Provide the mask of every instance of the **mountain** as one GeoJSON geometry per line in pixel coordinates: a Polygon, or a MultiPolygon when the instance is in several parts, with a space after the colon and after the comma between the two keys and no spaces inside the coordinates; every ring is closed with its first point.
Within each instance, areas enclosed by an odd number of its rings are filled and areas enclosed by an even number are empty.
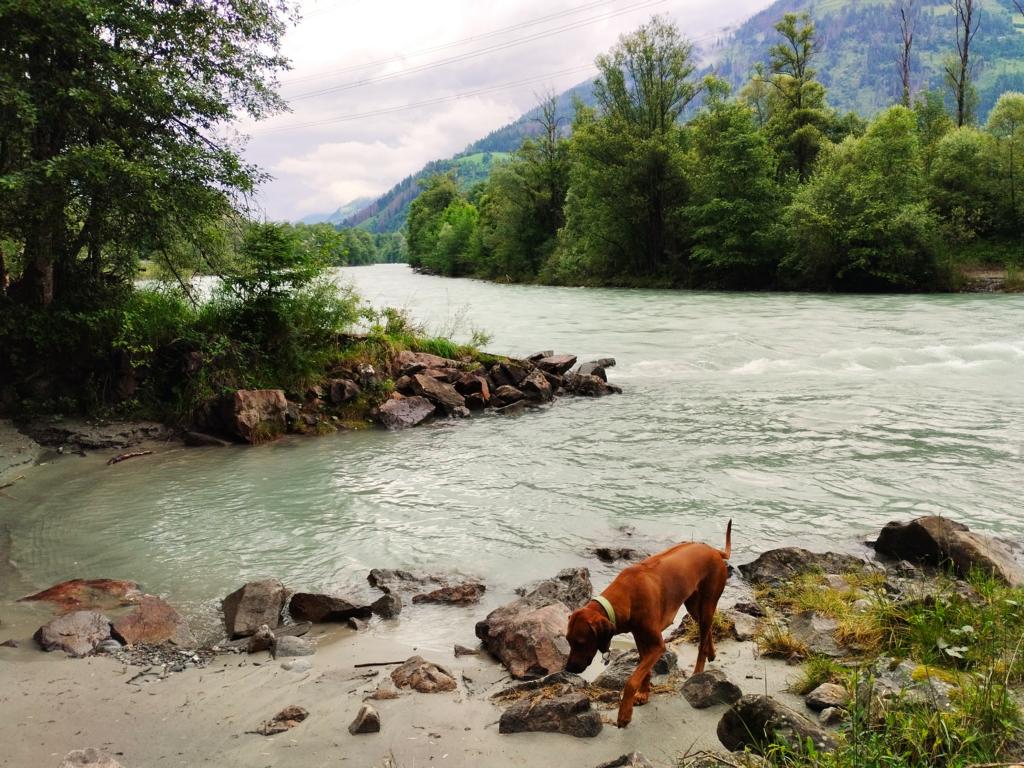
{"type": "MultiPolygon", "coordinates": [[[[779,39],[773,27],[785,13],[809,11],[816,24],[820,50],[815,66],[820,81],[827,87],[829,104],[843,112],[854,111],[867,118],[896,101],[902,90],[897,64],[899,29],[893,0],[778,0],[715,42],[711,50],[699,50],[705,73],[715,72],[738,91],[749,79],[755,64],[767,61],[770,47],[779,39]]],[[[1010,90],[1024,91],[1024,18],[1014,7],[1013,0],[984,0],[981,10],[981,26],[972,46],[979,100],[978,115],[983,121],[1001,93],[1010,90]]],[[[481,170],[471,159],[482,153],[509,153],[518,148],[523,139],[536,133],[537,108],[478,140],[452,159],[433,161],[352,216],[344,223],[376,231],[396,231],[403,225],[409,205],[419,191],[418,180],[454,169],[462,184],[467,182],[461,165],[472,162],[474,172],[481,170]]],[[[917,18],[912,70],[916,90],[943,88],[944,60],[955,51],[954,15],[949,0],[916,0],[917,18]]],[[[593,105],[593,82],[584,82],[557,96],[559,116],[571,119],[575,99],[593,105]]],[[[487,177],[472,175],[472,184],[487,177]]]]}
{"type": "Polygon", "coordinates": [[[450,159],[432,161],[417,173],[405,178],[383,195],[351,214],[339,223],[345,227],[357,226],[376,233],[398,231],[404,225],[409,206],[420,190],[419,181],[437,174],[453,172],[460,187],[466,190],[489,177],[492,167],[508,157],[508,152],[478,151],[459,155],[450,159]]]}
{"type": "MultiPolygon", "coordinates": [[[[841,111],[854,111],[867,118],[899,99],[902,89],[897,62],[900,35],[897,11],[892,0],[779,0],[747,21],[712,56],[714,71],[738,89],[748,80],[755,64],[767,61],[769,48],[778,40],[774,26],[785,13],[808,11],[814,19],[820,47],[815,66],[820,81],[827,87],[829,104],[841,111]]],[[[986,0],[981,4],[980,27],[971,47],[979,99],[978,114],[983,121],[1001,93],[1010,90],[1024,90],[1024,19],[1010,0],[986,0]]],[[[912,76],[916,90],[942,89],[945,59],[956,52],[954,12],[949,0],[916,0],[917,17],[912,62],[912,76]]]]}
{"type": "Polygon", "coordinates": [[[373,197],[366,196],[355,199],[341,206],[332,213],[326,214],[311,214],[299,220],[299,223],[306,224],[329,223],[336,226],[341,224],[347,219],[374,201],[373,197]]]}

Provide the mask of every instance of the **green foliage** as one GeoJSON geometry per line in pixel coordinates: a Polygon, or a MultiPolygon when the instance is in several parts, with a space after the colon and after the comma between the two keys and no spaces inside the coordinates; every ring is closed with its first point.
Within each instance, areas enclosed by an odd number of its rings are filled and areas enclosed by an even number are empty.
{"type": "Polygon", "coordinates": [[[410,265],[415,268],[425,266],[427,260],[432,257],[437,246],[445,211],[459,196],[459,191],[453,178],[449,175],[439,175],[430,178],[423,182],[423,191],[411,204],[406,225],[406,238],[410,265]]]}
{"type": "Polygon", "coordinates": [[[817,289],[872,290],[905,290],[933,286],[940,251],[939,222],[925,194],[915,115],[904,107],[892,107],[876,119],[862,139],[849,138],[829,152],[814,176],[797,193],[784,218],[791,246],[783,266],[796,285],[817,289]]]}

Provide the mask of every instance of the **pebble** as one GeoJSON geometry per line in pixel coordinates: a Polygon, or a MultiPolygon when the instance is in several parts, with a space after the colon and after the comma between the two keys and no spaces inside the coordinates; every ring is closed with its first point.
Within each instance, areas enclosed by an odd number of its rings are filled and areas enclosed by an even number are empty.
{"type": "Polygon", "coordinates": [[[287,671],[298,673],[309,671],[313,665],[308,659],[300,658],[295,658],[281,663],[281,668],[287,671]]]}
{"type": "Polygon", "coordinates": [[[315,652],[315,646],[309,641],[299,637],[286,636],[276,638],[273,648],[273,653],[276,658],[292,657],[313,655],[315,652]]]}

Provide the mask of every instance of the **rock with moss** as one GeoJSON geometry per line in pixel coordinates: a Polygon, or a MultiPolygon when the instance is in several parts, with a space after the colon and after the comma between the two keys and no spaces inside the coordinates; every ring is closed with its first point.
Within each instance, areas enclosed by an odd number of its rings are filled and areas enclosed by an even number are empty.
{"type": "Polygon", "coordinates": [[[772,745],[784,743],[800,751],[809,741],[817,752],[835,751],[837,745],[832,736],[820,726],[768,696],[762,695],[748,695],[742,697],[724,714],[717,727],[717,734],[722,744],[731,751],[741,751],[748,748],[763,755],[770,750],[772,745]]]}
{"type": "Polygon", "coordinates": [[[827,573],[849,573],[863,570],[867,565],[864,560],[850,555],[830,552],[824,553],[814,553],[802,548],[787,547],[771,550],[762,554],[754,561],[740,565],[739,570],[746,579],[753,584],[767,586],[779,586],[802,574],[817,571],[827,573]]]}

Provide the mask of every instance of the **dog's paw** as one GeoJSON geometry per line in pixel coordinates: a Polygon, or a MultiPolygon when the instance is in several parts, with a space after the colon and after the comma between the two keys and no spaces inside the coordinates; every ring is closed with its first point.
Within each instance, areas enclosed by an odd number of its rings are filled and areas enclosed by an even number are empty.
{"type": "Polygon", "coordinates": [[[649,702],[650,692],[638,692],[634,698],[634,704],[638,706],[642,706],[649,702]]]}
{"type": "Polygon", "coordinates": [[[624,717],[619,717],[616,723],[617,727],[621,729],[625,728],[629,725],[631,721],[631,717],[628,718],[624,717]]]}

